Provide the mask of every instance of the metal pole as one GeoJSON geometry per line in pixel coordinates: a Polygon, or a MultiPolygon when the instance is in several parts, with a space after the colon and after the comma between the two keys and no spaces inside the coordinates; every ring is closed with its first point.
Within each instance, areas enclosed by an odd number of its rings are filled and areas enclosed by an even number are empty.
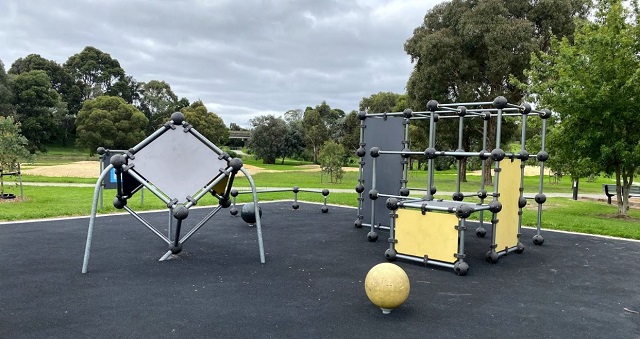
{"type": "Polygon", "coordinates": [[[94,190],[94,196],[93,196],[91,213],[90,217],[86,243],[82,269],[82,273],[87,273],[89,259],[92,240],[92,236],[97,210],[97,202],[101,184],[102,181],[113,167],[112,165],[109,165],[100,175],[96,183],[94,190]]]}

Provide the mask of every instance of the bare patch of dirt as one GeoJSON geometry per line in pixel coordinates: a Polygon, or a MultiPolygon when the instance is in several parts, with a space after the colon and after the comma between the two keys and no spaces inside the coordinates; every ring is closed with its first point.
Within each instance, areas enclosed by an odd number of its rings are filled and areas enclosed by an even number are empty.
{"type": "MultiPolygon", "coordinates": [[[[100,165],[99,161],[80,161],[62,165],[40,166],[24,166],[21,174],[30,175],[36,175],[52,177],[67,177],[90,178],[98,178],[100,171],[100,165]]],[[[243,167],[252,175],[263,172],[280,172],[277,170],[267,170],[263,168],[246,164],[243,167]]],[[[300,171],[311,172],[315,172],[320,171],[320,165],[299,165],[300,171]]],[[[344,171],[358,171],[358,168],[350,167],[344,167],[344,171]]]]}
{"type": "Polygon", "coordinates": [[[99,161],[81,161],[63,165],[41,166],[37,166],[32,168],[24,169],[21,172],[26,175],[36,175],[54,177],[68,177],[91,178],[98,178],[100,171],[100,165],[99,161]]]}

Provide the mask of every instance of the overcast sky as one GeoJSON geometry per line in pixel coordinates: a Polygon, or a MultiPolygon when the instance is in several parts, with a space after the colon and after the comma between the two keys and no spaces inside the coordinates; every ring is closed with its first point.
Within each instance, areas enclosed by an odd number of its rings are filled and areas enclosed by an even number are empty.
{"type": "Polygon", "coordinates": [[[127,74],[140,81],[163,80],[169,83],[176,94],[192,101],[200,99],[228,125],[233,122],[247,128],[250,117],[272,113],[278,116],[290,109],[302,109],[320,104],[324,100],[333,108],[340,108],[347,112],[357,109],[361,99],[382,91],[403,93],[413,66],[402,46],[421,23],[427,11],[442,0],[120,0],[1,0],[0,5],[0,57],[7,70],[16,59],[34,53],[62,64],[72,55],[80,52],[86,46],[93,46],[117,59],[127,74]]]}

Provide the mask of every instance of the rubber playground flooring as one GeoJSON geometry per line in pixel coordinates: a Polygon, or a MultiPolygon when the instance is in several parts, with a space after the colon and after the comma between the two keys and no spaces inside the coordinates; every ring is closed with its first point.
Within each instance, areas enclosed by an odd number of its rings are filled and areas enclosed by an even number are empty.
{"type": "MultiPolygon", "coordinates": [[[[355,209],[331,206],[328,214],[321,214],[319,205],[302,203],[299,210],[292,210],[288,202],[261,204],[266,263],[260,264],[255,229],[223,209],[184,244],[184,250],[177,259],[159,262],[168,247],[130,215],[106,216],[97,218],[88,274],[81,274],[88,218],[0,224],[0,338],[423,338],[513,338],[517,337],[592,338],[640,338],[640,242],[544,231],[544,246],[533,246],[531,229],[523,230],[524,254],[508,254],[493,265],[483,260],[491,238],[478,238],[468,229],[466,247],[470,273],[463,277],[455,275],[452,270],[403,261],[396,262],[409,276],[412,290],[406,302],[387,316],[368,300],[364,290],[364,278],[371,267],[385,261],[383,254],[388,245],[382,232],[378,242],[372,243],[366,241],[367,229],[354,229],[355,209]]],[[[143,214],[146,219],[162,230],[167,227],[167,212],[143,214]]],[[[208,209],[193,209],[186,221],[185,232],[205,215],[208,209]]]]}

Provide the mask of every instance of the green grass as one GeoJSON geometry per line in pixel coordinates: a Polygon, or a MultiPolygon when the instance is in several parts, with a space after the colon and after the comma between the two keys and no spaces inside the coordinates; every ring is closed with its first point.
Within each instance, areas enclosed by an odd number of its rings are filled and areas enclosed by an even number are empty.
{"type": "MultiPolygon", "coordinates": [[[[542,228],[598,234],[636,239],[640,239],[640,210],[632,208],[628,219],[615,218],[617,207],[603,202],[551,198],[544,206],[542,221],[542,228]]],[[[26,200],[12,202],[0,201],[0,220],[7,221],[35,219],[64,216],[89,216],[93,194],[93,187],[46,187],[24,186],[26,200]]],[[[309,163],[286,159],[285,165],[266,165],[245,156],[244,163],[279,172],[262,172],[252,176],[259,188],[277,187],[328,188],[331,192],[328,198],[328,203],[348,206],[357,206],[357,193],[336,193],[334,189],[353,189],[358,181],[358,172],[346,172],[341,183],[330,183],[318,172],[301,171],[300,166],[309,163]]],[[[76,150],[52,148],[41,163],[47,165],[85,160],[96,160],[76,150]]],[[[94,184],[98,173],[95,178],[50,177],[27,175],[22,176],[25,182],[42,182],[94,184]]],[[[435,172],[435,184],[439,192],[451,192],[456,190],[456,170],[435,172]]],[[[145,192],[145,201],[141,204],[139,194],[129,200],[129,205],[135,210],[147,210],[166,209],[165,205],[149,192],[145,192]]],[[[568,177],[553,183],[545,176],[544,187],[545,193],[571,193],[571,182],[568,177]]],[[[602,194],[602,183],[611,183],[613,179],[600,177],[592,182],[583,179],[580,184],[580,194],[590,193],[602,194]]],[[[427,175],[426,171],[409,171],[409,187],[426,188],[427,175]]],[[[278,200],[293,200],[293,192],[262,193],[258,196],[261,201],[278,200]]],[[[460,184],[463,192],[476,192],[480,186],[480,176],[468,174],[468,182],[460,184]]],[[[523,215],[523,225],[536,226],[536,206],[530,202],[523,215]]],[[[111,204],[114,194],[113,190],[105,191],[104,206],[98,213],[112,213],[118,211],[111,204]]],[[[537,177],[525,177],[525,192],[534,193],[538,191],[539,181],[537,177]]],[[[297,198],[301,201],[323,202],[323,196],[319,194],[301,192],[297,198]]],[[[198,206],[217,205],[217,200],[209,195],[199,201],[198,206]]],[[[13,183],[12,179],[7,181],[5,192],[19,194],[19,190],[13,183]]],[[[248,187],[248,182],[240,176],[235,183],[235,187],[248,187]]],[[[242,194],[238,196],[238,203],[250,201],[251,194],[242,194]]],[[[492,192],[492,186],[486,186],[485,190],[492,192]]],[[[414,195],[421,196],[422,192],[414,191],[414,195]]],[[[345,225],[350,225],[352,220],[345,220],[345,225]]],[[[446,199],[451,198],[446,196],[437,196],[446,199]]]]}
{"type": "MultiPolygon", "coordinates": [[[[543,206],[542,221],[542,228],[619,237],[634,239],[640,239],[640,210],[636,209],[630,209],[629,214],[629,218],[620,218],[616,217],[617,209],[617,205],[609,205],[603,202],[590,201],[580,200],[576,201],[564,198],[553,198],[548,200],[543,206]]],[[[523,224],[534,226],[537,224],[537,205],[529,205],[525,210],[523,214],[523,224]]]]}

